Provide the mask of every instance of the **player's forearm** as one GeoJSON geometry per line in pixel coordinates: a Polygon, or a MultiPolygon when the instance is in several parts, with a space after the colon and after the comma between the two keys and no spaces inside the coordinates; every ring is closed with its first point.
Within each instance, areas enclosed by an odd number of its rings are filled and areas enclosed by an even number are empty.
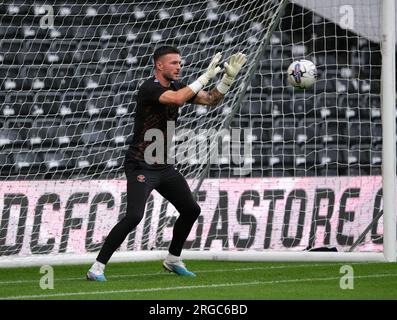
{"type": "Polygon", "coordinates": [[[215,86],[213,89],[208,92],[208,105],[213,106],[215,106],[219,104],[223,99],[225,95],[218,91],[218,90],[215,86]]]}
{"type": "Polygon", "coordinates": [[[179,106],[183,105],[186,101],[190,100],[195,94],[189,87],[187,87],[174,91],[171,90],[167,91],[160,96],[160,103],[167,104],[179,105],[179,106]]]}

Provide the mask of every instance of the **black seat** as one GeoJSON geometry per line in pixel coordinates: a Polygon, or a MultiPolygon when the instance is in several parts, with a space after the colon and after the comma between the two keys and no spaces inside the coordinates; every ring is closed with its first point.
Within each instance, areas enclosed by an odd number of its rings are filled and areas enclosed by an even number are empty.
{"type": "Polygon", "coordinates": [[[253,168],[256,168],[265,170],[269,168],[269,159],[271,156],[271,144],[254,144],[252,149],[253,165],[252,163],[253,168]]]}
{"type": "Polygon", "coordinates": [[[303,93],[294,92],[292,97],[291,104],[292,111],[293,115],[297,118],[313,118],[314,116],[315,108],[316,96],[312,94],[307,92],[303,93]]]}
{"type": "Polygon", "coordinates": [[[14,170],[15,168],[15,173],[22,174],[36,175],[40,170],[43,164],[43,161],[39,153],[34,152],[31,150],[26,150],[22,149],[15,153],[13,154],[14,158],[15,165],[14,170]]]}
{"type": "Polygon", "coordinates": [[[64,148],[66,149],[62,149],[62,153],[65,160],[65,166],[74,171],[70,171],[70,173],[78,174],[80,169],[81,170],[85,170],[89,169],[90,163],[87,159],[88,154],[86,148],[64,148]]]}
{"type": "Polygon", "coordinates": [[[77,49],[77,42],[73,40],[67,40],[69,41],[61,40],[54,40],[51,44],[46,55],[46,62],[53,64],[72,64],[74,55],[77,49]]]}
{"type": "Polygon", "coordinates": [[[57,142],[58,145],[64,147],[73,146],[77,146],[82,144],[82,135],[85,128],[87,124],[88,119],[81,118],[76,120],[70,119],[65,119],[63,123],[59,127],[57,142]]]}
{"type": "Polygon", "coordinates": [[[273,122],[269,119],[254,119],[252,122],[252,140],[254,141],[263,142],[267,143],[266,142],[270,143],[272,139],[273,131],[273,122]]]}
{"type": "Polygon", "coordinates": [[[115,149],[109,148],[94,148],[89,149],[87,159],[89,162],[92,169],[98,169],[96,168],[111,170],[121,168],[124,162],[125,151],[120,148],[115,149]]]}
{"type": "Polygon", "coordinates": [[[60,111],[59,111],[61,115],[66,116],[70,115],[71,116],[80,117],[84,114],[85,110],[85,106],[88,99],[86,93],[77,91],[72,91],[70,92],[66,92],[63,96],[61,100],[60,111]]]}
{"type": "Polygon", "coordinates": [[[14,109],[15,113],[14,115],[27,115],[31,114],[34,101],[34,93],[32,92],[11,92],[6,95],[6,98],[3,107],[5,108],[8,104],[9,108],[10,108],[14,109]]]}
{"type": "Polygon", "coordinates": [[[316,100],[316,116],[325,119],[336,119],[344,116],[343,111],[344,113],[344,108],[342,109],[338,104],[338,95],[330,93],[324,93],[320,94],[319,94],[316,100]]]}
{"type": "Polygon", "coordinates": [[[293,113],[293,110],[291,106],[291,101],[290,97],[286,98],[285,95],[272,93],[269,97],[270,101],[271,101],[272,115],[274,117],[284,116],[293,113]]]}
{"type": "Polygon", "coordinates": [[[17,60],[17,56],[18,52],[22,51],[24,44],[24,42],[20,41],[16,41],[13,39],[11,40],[4,40],[0,42],[0,62],[5,65],[7,65],[16,64],[17,60]]]}
{"type": "Polygon", "coordinates": [[[294,160],[296,152],[295,150],[296,148],[294,144],[292,143],[288,144],[287,143],[283,144],[273,144],[272,147],[272,157],[270,160],[269,165],[273,168],[275,168],[287,170],[293,170],[294,168],[294,160]]]}
{"type": "Polygon", "coordinates": [[[274,120],[274,128],[272,136],[272,142],[275,143],[293,143],[295,140],[297,128],[296,127],[296,120],[292,118],[279,118],[274,120]]]}
{"type": "Polygon", "coordinates": [[[103,73],[103,71],[100,65],[84,64],[78,66],[76,73],[76,76],[79,76],[79,86],[80,88],[84,88],[89,90],[93,90],[96,89],[102,85],[100,84],[106,83],[106,81],[107,75],[103,73]]]}
{"type": "Polygon", "coordinates": [[[46,54],[50,47],[50,42],[41,40],[38,41],[34,40],[32,41],[28,41],[21,49],[19,53],[17,53],[17,59],[18,64],[30,66],[31,64],[41,65],[45,62],[46,54]]]}
{"type": "Polygon", "coordinates": [[[47,89],[51,88],[50,87],[46,87],[46,83],[48,86],[48,81],[45,81],[48,79],[47,74],[48,69],[46,67],[40,66],[28,66],[26,69],[26,75],[25,84],[34,90],[47,89]]]}
{"type": "Polygon", "coordinates": [[[298,127],[296,131],[295,142],[299,144],[303,143],[312,144],[320,143],[322,142],[320,138],[321,132],[321,128],[322,122],[315,118],[305,118],[298,121],[298,127]]]}
{"type": "Polygon", "coordinates": [[[57,65],[51,66],[48,70],[48,77],[46,81],[46,85],[48,88],[56,90],[61,89],[71,89],[78,88],[79,83],[76,77],[76,68],[72,65],[64,65],[57,65]]]}
{"type": "Polygon", "coordinates": [[[32,147],[41,147],[39,148],[48,147],[53,147],[57,145],[59,130],[61,123],[60,119],[52,118],[46,118],[44,119],[38,119],[34,120],[32,127],[28,133],[28,138],[29,142],[32,147]]]}
{"type": "MultiPolygon", "coordinates": [[[[12,173],[14,164],[14,158],[12,153],[12,149],[4,149],[0,150],[0,164],[1,162],[0,171],[0,175],[4,177],[4,176],[7,177],[12,173]]],[[[0,139],[0,144],[1,142],[1,137],[0,139]]],[[[0,130],[1,132],[1,128],[0,130]]]]}
{"type": "Polygon", "coordinates": [[[114,95],[114,102],[116,109],[117,116],[118,115],[126,115],[126,114],[130,115],[134,113],[136,105],[136,101],[134,93],[130,92],[119,92],[114,95]]]}
{"type": "Polygon", "coordinates": [[[321,123],[320,130],[321,139],[323,143],[345,143],[348,138],[347,131],[347,125],[346,121],[326,120],[321,123]]]}
{"type": "Polygon", "coordinates": [[[97,145],[106,146],[110,142],[107,138],[107,133],[115,126],[115,122],[112,120],[99,120],[87,123],[84,128],[81,138],[83,143],[86,145],[97,145]]]}
{"type": "Polygon", "coordinates": [[[33,110],[33,115],[60,115],[59,112],[60,107],[61,95],[59,92],[53,91],[40,91],[38,92],[37,92],[34,99],[33,110]]]}
{"type": "Polygon", "coordinates": [[[295,174],[298,176],[312,176],[316,174],[316,167],[315,167],[318,150],[322,149],[322,145],[312,144],[308,144],[302,143],[304,144],[296,145],[295,152],[296,152],[294,160],[295,164],[295,174]]]}
{"type": "Polygon", "coordinates": [[[20,136],[19,131],[18,129],[2,128],[0,130],[0,147],[13,147],[22,145],[24,141],[22,137],[20,136]]]}
{"type": "Polygon", "coordinates": [[[348,165],[346,173],[350,176],[367,175],[370,170],[370,156],[369,158],[370,153],[371,145],[354,145],[348,149],[347,154],[348,157],[347,160],[348,165]]]}
{"type": "Polygon", "coordinates": [[[94,92],[89,95],[85,108],[85,113],[89,116],[100,116],[106,118],[116,116],[117,112],[116,108],[114,105],[113,96],[112,92],[101,91],[99,92],[94,92]]]}
{"type": "Polygon", "coordinates": [[[25,82],[26,76],[26,68],[22,68],[18,66],[0,66],[0,83],[2,91],[15,90],[30,89],[26,80],[25,82]]]}
{"type": "Polygon", "coordinates": [[[136,91],[137,87],[140,80],[135,74],[132,69],[125,69],[113,67],[105,68],[105,73],[109,75],[108,83],[112,86],[112,90],[116,92],[119,91],[136,91]]]}
{"type": "Polygon", "coordinates": [[[338,100],[338,106],[344,110],[346,118],[353,121],[358,120],[365,120],[369,119],[370,115],[370,110],[364,99],[359,96],[355,94],[346,94],[344,95],[339,95],[338,100]]]}
{"type": "Polygon", "coordinates": [[[376,139],[376,138],[373,134],[376,132],[372,132],[372,124],[369,122],[356,121],[352,122],[349,122],[347,136],[348,134],[348,138],[350,145],[359,144],[370,144],[372,140],[376,139]]]}
{"type": "Polygon", "coordinates": [[[70,164],[71,164],[66,158],[65,160],[64,153],[60,150],[52,150],[50,149],[45,151],[39,152],[40,155],[43,160],[44,164],[45,167],[47,172],[62,170],[65,170],[71,168],[70,164]]]}
{"type": "Polygon", "coordinates": [[[323,149],[318,151],[316,155],[317,156],[316,160],[316,164],[323,174],[327,176],[334,176],[339,174],[343,174],[343,173],[347,166],[348,155],[347,150],[347,146],[340,144],[326,144],[323,149]]]}
{"type": "Polygon", "coordinates": [[[99,42],[87,41],[80,41],[82,42],[78,43],[77,48],[73,56],[73,63],[89,63],[98,62],[96,54],[97,54],[97,50],[99,50],[101,46],[99,42]]]}
{"type": "Polygon", "coordinates": [[[115,145],[121,145],[130,144],[132,141],[134,125],[134,119],[132,118],[123,118],[119,120],[117,127],[110,130],[107,134],[107,139],[111,141],[115,145]]]}

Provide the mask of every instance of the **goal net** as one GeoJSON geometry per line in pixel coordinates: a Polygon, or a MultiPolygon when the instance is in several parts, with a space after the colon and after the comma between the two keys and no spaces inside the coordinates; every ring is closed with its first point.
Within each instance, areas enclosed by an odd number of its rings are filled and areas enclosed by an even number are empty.
{"type": "MultiPolygon", "coordinates": [[[[358,252],[382,252],[383,219],[374,220],[382,211],[380,81],[381,59],[379,40],[379,8],[370,1],[366,7],[359,0],[356,7],[322,1],[293,1],[204,1],[189,0],[171,1],[133,1],[113,3],[105,1],[44,1],[34,2],[14,0],[0,5],[0,132],[1,160],[0,260],[4,264],[92,261],[110,230],[126,213],[126,183],[123,167],[124,154],[132,138],[134,124],[135,98],[139,85],[153,74],[152,52],[160,45],[174,45],[180,49],[183,62],[182,80],[188,84],[201,75],[216,52],[223,52],[222,64],[231,54],[241,51],[247,55],[248,62],[224,100],[216,108],[187,104],[180,109],[170,150],[180,171],[187,179],[202,211],[185,244],[184,254],[240,253],[297,252],[319,247],[334,247],[339,251],[348,251],[353,246],[358,252]],[[318,80],[312,89],[298,92],[286,84],[286,69],[291,62],[303,58],[312,60],[318,68],[318,80]],[[369,225],[369,233],[362,234],[369,225]]],[[[167,251],[172,235],[172,227],[178,215],[174,207],[154,191],[149,197],[142,222],[125,240],[113,259],[159,257],[167,251]]]]}

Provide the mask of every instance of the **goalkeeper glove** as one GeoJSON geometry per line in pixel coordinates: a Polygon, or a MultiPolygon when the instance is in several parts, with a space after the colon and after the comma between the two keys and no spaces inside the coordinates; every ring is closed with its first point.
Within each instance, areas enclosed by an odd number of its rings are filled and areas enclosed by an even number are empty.
{"type": "Polygon", "coordinates": [[[221,70],[221,69],[218,65],[222,56],[222,55],[219,51],[213,58],[205,73],[201,75],[198,79],[189,85],[189,87],[195,94],[199,92],[209,81],[211,79],[215,77],[221,70]]]}
{"type": "Polygon", "coordinates": [[[217,90],[224,95],[225,95],[230,88],[235,79],[235,78],[247,60],[246,55],[240,52],[236,54],[233,54],[229,60],[229,63],[225,62],[224,67],[225,73],[220,82],[217,86],[217,90]]]}

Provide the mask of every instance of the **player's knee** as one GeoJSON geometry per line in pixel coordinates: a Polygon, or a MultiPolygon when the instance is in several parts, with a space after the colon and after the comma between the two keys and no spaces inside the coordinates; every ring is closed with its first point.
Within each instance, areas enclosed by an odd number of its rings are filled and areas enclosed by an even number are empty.
{"type": "Polygon", "coordinates": [[[142,219],[142,217],[138,216],[129,216],[122,219],[124,220],[123,222],[126,226],[127,228],[131,230],[135,228],[140,222],[142,219]]]}
{"type": "Polygon", "coordinates": [[[193,207],[192,210],[192,214],[195,220],[196,219],[197,219],[200,214],[201,214],[201,210],[200,206],[196,203],[193,207]]]}

